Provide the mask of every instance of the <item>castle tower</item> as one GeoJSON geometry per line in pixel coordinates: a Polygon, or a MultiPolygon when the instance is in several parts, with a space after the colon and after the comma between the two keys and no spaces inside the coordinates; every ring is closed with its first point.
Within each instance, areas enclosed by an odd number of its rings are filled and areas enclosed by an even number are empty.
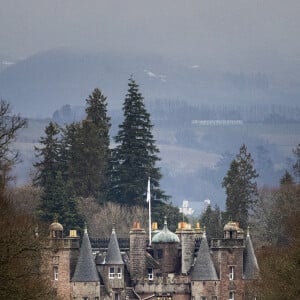
{"type": "Polygon", "coordinates": [[[144,229],[140,228],[140,224],[135,222],[133,226],[130,231],[130,273],[132,280],[136,281],[139,280],[143,280],[146,270],[146,262],[145,258],[146,244],[146,233],[144,229]]]}
{"type": "Polygon", "coordinates": [[[191,274],[191,293],[195,300],[208,299],[212,299],[209,297],[217,297],[219,294],[219,279],[216,272],[210,252],[205,232],[204,231],[200,246],[195,263],[194,267],[191,274]]]}
{"type": "Polygon", "coordinates": [[[243,266],[243,259],[245,246],[244,243],[243,230],[239,228],[239,223],[230,221],[224,227],[224,239],[212,239],[211,244],[212,242],[211,249],[213,253],[213,258],[220,281],[220,291],[221,299],[231,299],[238,300],[243,299],[244,291],[243,266]]]}
{"type": "Polygon", "coordinates": [[[124,291],[125,284],[124,277],[124,262],[122,258],[115,229],[113,228],[110,238],[107,251],[106,256],[101,266],[100,265],[101,274],[105,287],[109,295],[115,299],[124,299],[125,296],[124,291]]]}
{"type": "Polygon", "coordinates": [[[87,229],[85,228],[79,255],[74,275],[71,281],[72,289],[72,299],[95,299],[100,300],[100,281],[98,273],[96,269],[95,260],[93,255],[91,246],[87,231],[87,229]]]}
{"type": "Polygon", "coordinates": [[[160,263],[161,269],[163,273],[175,273],[176,271],[178,256],[178,246],[180,241],[177,235],[169,230],[167,226],[167,222],[166,217],[164,223],[164,228],[156,234],[154,236],[152,239],[152,245],[154,252],[154,258],[160,263]]]}
{"type": "Polygon", "coordinates": [[[44,264],[45,271],[49,274],[51,283],[56,290],[59,297],[63,299],[70,299],[71,293],[71,288],[70,283],[71,277],[74,272],[77,258],[79,253],[79,238],[77,235],[76,231],[72,231],[72,234],[68,237],[63,237],[63,227],[56,219],[49,227],[50,234],[49,236],[48,243],[44,249],[45,265],[44,264]]]}

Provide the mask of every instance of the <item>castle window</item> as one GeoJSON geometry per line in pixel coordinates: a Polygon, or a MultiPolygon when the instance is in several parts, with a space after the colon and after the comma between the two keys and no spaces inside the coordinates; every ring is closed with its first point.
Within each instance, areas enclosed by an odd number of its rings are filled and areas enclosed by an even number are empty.
{"type": "Polygon", "coordinates": [[[235,293],[231,291],[230,293],[229,291],[229,300],[234,300],[235,298],[235,293]]]}
{"type": "Polygon", "coordinates": [[[231,266],[229,268],[229,280],[234,280],[234,268],[235,267],[231,266]]]}
{"type": "Polygon", "coordinates": [[[118,267],[117,270],[117,278],[120,279],[122,278],[122,271],[121,267],[118,267]]]}
{"type": "Polygon", "coordinates": [[[115,272],[114,267],[110,267],[109,270],[109,279],[113,279],[114,277],[115,272]]]}
{"type": "Polygon", "coordinates": [[[157,257],[158,259],[162,259],[163,257],[163,249],[158,249],[157,252],[157,257]]]}
{"type": "Polygon", "coordinates": [[[207,297],[203,296],[201,296],[200,300],[207,300],[207,297]]]}
{"type": "Polygon", "coordinates": [[[120,298],[118,293],[115,293],[114,296],[114,300],[119,300],[119,298],[120,298]]]}
{"type": "Polygon", "coordinates": [[[53,278],[54,280],[58,280],[58,268],[59,267],[55,266],[53,268],[53,278]]]}
{"type": "Polygon", "coordinates": [[[148,280],[153,280],[153,269],[152,268],[148,268],[148,280]]]}

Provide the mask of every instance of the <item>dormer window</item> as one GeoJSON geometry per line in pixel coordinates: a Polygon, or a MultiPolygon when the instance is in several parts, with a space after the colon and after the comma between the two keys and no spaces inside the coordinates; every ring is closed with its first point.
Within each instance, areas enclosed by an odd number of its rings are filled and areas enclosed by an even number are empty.
{"type": "Polygon", "coordinates": [[[122,268],[120,267],[109,267],[109,279],[113,279],[116,278],[121,279],[122,277],[122,268]]]}
{"type": "Polygon", "coordinates": [[[229,280],[234,280],[235,275],[234,272],[234,266],[230,266],[229,269],[229,280]]]}
{"type": "Polygon", "coordinates": [[[122,278],[122,269],[123,268],[119,267],[117,269],[117,278],[120,279],[122,278]]]}
{"type": "Polygon", "coordinates": [[[153,269],[152,268],[148,268],[148,280],[152,281],[153,279],[153,269]]]}
{"type": "Polygon", "coordinates": [[[114,278],[115,272],[114,267],[110,267],[109,270],[109,279],[113,279],[114,278]]]}

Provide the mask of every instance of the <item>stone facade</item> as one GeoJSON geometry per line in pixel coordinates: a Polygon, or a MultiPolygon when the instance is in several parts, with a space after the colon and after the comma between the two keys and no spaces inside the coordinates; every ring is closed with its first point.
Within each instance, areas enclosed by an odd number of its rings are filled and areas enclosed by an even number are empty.
{"type": "Polygon", "coordinates": [[[65,237],[63,239],[62,232],[63,228],[56,228],[57,221],[50,225],[50,236],[47,245],[45,245],[43,270],[42,271],[46,276],[51,283],[54,288],[58,291],[59,296],[63,299],[70,299],[72,292],[72,288],[70,284],[72,274],[74,273],[79,254],[79,241],[80,239],[77,235],[65,237]]]}
{"type": "Polygon", "coordinates": [[[243,231],[239,228],[237,223],[231,222],[224,227],[224,238],[212,239],[209,244],[204,233],[198,224],[194,229],[188,224],[180,223],[176,233],[169,232],[166,221],[164,228],[153,235],[151,244],[146,238],[146,232],[136,222],[130,232],[130,239],[120,247],[114,228],[108,244],[99,246],[90,239],[86,230],[80,249],[78,237],[70,237],[64,238],[51,235],[45,254],[48,258],[47,262],[49,273],[53,267],[58,267],[58,277],[52,281],[62,299],[119,300],[143,299],[168,300],[228,300],[260,299],[254,294],[250,295],[246,293],[246,282],[250,282],[258,277],[258,268],[249,232],[245,240],[243,231]]]}

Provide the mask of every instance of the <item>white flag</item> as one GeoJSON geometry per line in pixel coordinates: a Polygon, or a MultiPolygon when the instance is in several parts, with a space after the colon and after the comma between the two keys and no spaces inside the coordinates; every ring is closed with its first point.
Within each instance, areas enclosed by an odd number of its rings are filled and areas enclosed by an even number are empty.
{"type": "Polygon", "coordinates": [[[147,194],[147,199],[146,200],[148,204],[150,201],[151,196],[150,193],[150,176],[148,179],[147,194]]]}

